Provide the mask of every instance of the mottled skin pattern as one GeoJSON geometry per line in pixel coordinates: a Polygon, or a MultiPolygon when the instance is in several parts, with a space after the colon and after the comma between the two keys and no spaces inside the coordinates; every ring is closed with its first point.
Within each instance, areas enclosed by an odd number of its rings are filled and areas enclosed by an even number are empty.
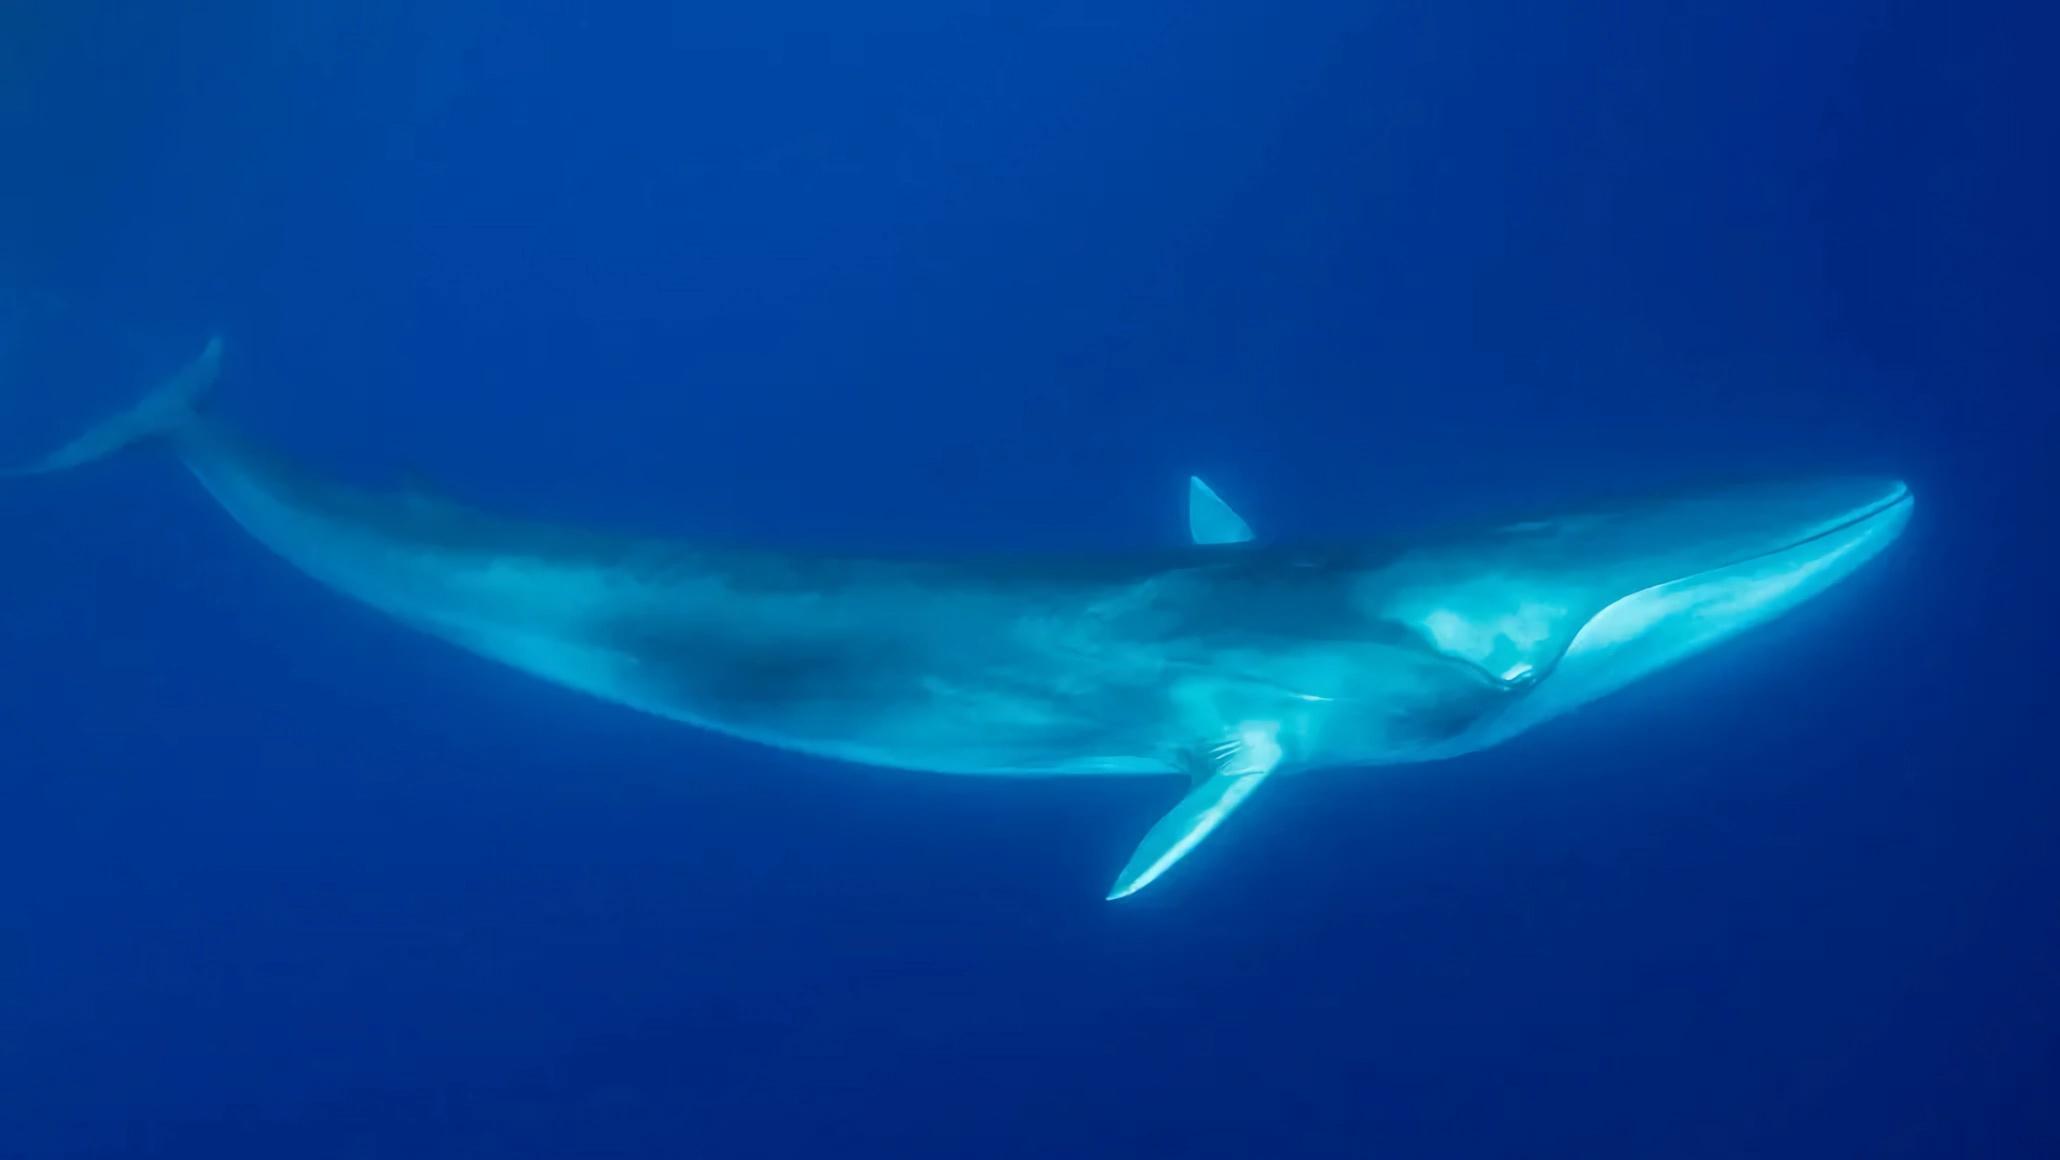
{"type": "Polygon", "coordinates": [[[1517,689],[1369,609],[1369,591],[1396,552],[1377,548],[1192,547],[1108,558],[969,557],[953,559],[829,556],[701,547],[514,523],[409,494],[381,495],[318,480],[209,427],[190,426],[177,443],[184,460],[237,520],[289,561],[346,592],[440,636],[549,678],[679,720],[807,752],[899,767],[966,773],[1186,772],[1228,728],[1251,718],[1294,720],[1298,765],[1389,759],[1456,736],[1517,689]]]}

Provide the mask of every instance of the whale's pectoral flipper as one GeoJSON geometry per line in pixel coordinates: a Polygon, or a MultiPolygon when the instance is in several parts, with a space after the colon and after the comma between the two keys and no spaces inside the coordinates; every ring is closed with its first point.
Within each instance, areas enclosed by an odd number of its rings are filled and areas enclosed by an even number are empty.
{"type": "Polygon", "coordinates": [[[97,424],[67,444],[29,464],[0,470],[0,476],[26,476],[55,472],[92,463],[132,445],[184,426],[218,377],[222,351],[221,339],[215,336],[192,362],[128,409],[97,424]]]}
{"type": "Polygon", "coordinates": [[[1146,834],[1106,896],[1110,901],[1130,896],[1153,882],[1194,849],[1244,803],[1276,769],[1283,755],[1271,729],[1248,725],[1210,750],[1208,771],[1199,776],[1187,795],[1146,834]]]}
{"type": "Polygon", "coordinates": [[[1193,543],[1204,545],[1240,543],[1254,540],[1254,533],[1248,524],[1199,477],[1189,477],[1189,521],[1193,543]]]}

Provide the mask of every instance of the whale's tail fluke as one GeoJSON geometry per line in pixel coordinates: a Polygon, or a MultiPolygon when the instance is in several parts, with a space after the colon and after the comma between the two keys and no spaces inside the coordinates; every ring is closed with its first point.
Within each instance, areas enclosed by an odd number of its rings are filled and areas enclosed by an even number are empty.
{"type": "Polygon", "coordinates": [[[93,463],[132,445],[177,431],[190,421],[219,375],[223,342],[218,336],[211,338],[201,353],[170,379],[165,381],[132,407],[101,422],[63,446],[28,464],[0,469],[0,476],[25,476],[52,473],[93,463]]]}

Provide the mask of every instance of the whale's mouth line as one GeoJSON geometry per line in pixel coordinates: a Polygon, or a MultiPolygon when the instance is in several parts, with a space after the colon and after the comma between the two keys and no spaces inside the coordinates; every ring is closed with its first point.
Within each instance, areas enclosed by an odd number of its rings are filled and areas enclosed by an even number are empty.
{"type": "MultiPolygon", "coordinates": [[[[1912,495],[1907,485],[1899,485],[1892,494],[1836,522],[1780,546],[1642,588],[1626,594],[1589,618],[1589,624],[1616,605],[1651,589],[1685,582],[1749,565],[1755,562],[1785,554],[1873,522],[1911,503],[1912,495]]],[[[1554,673],[1565,656],[1563,652],[1552,658],[1550,664],[1524,672],[1519,679],[1502,678],[1499,682],[1504,688],[1520,692],[1534,688],[1554,673]]],[[[1578,630],[1569,641],[1579,636],[1578,630]]]]}
{"type": "MultiPolygon", "coordinates": [[[[1894,493],[1857,512],[1778,547],[1747,555],[1725,563],[1686,574],[1650,587],[1680,583],[1741,567],[1763,560],[1782,555],[1868,524],[1910,503],[1913,497],[1907,486],[1899,484],[1894,493]]],[[[1638,593],[1634,592],[1626,594],[1625,599],[1638,593]]]]}
{"type": "Polygon", "coordinates": [[[1791,551],[1864,525],[1910,503],[1912,495],[1907,485],[1898,484],[1895,492],[1872,505],[1835,523],[1774,549],[1749,556],[1720,567],[1725,568],[1735,567],[1768,557],[1791,551]]]}

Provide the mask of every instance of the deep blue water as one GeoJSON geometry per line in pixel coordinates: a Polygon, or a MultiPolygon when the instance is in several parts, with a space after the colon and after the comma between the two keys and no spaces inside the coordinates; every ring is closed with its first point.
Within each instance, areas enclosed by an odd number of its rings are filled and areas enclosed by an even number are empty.
{"type": "Polygon", "coordinates": [[[1373,535],[1741,469],[1886,471],[1911,480],[1921,504],[1910,535],[1852,582],[1782,623],[1503,749],[1441,765],[1287,780],[1149,893],[1107,906],[1107,881],[1178,788],[1157,780],[993,782],[852,769],[763,752],[570,696],[455,653],[342,603],[262,554],[160,455],[0,489],[0,1157],[2033,1157],[2060,1154],[2060,785],[2054,784],[2056,311],[2054,16],[1978,3],[717,5],[505,3],[21,3],[0,20],[0,458],[31,455],[128,397],[220,328],[232,344],[221,412],[336,474],[373,481],[420,470],[470,500],[521,514],[773,544],[1049,550],[1177,543],[1185,474],[1201,471],[1271,536],[1373,535]]]}

